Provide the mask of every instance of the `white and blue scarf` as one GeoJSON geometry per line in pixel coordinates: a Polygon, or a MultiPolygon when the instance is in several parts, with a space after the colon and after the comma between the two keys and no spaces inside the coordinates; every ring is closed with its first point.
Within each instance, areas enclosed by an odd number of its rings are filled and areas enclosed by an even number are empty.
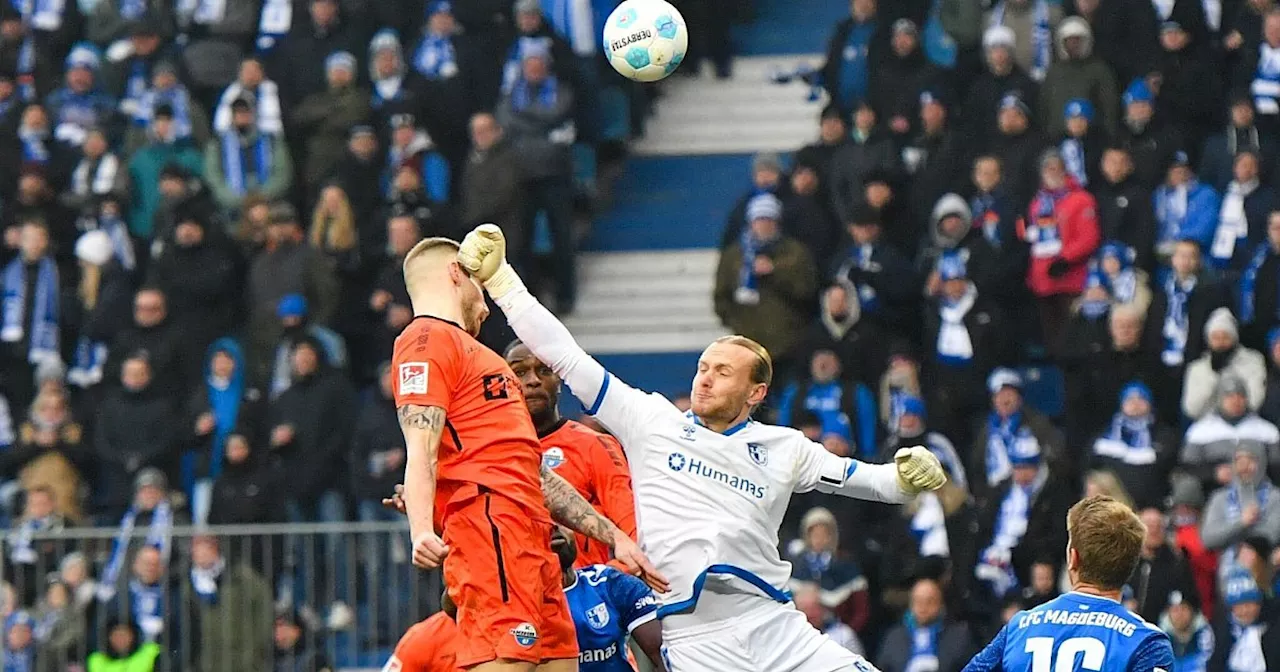
{"type": "Polygon", "coordinates": [[[1028,529],[1032,505],[1047,479],[1048,469],[1041,467],[1035,480],[1030,485],[1022,486],[1011,482],[1009,489],[1001,503],[995,524],[992,543],[980,556],[981,560],[975,573],[977,578],[990,582],[996,595],[1003,595],[1019,585],[1011,562],[1012,552],[1018,545],[1028,529]]]}
{"type": "Polygon", "coordinates": [[[511,90],[511,103],[513,111],[520,112],[529,108],[534,103],[536,95],[536,107],[544,109],[549,109],[555,106],[558,96],[558,80],[553,76],[548,76],[543,82],[533,87],[523,78],[518,79],[511,90]]]}
{"type": "Polygon", "coordinates": [[[965,367],[972,364],[974,351],[972,339],[964,320],[976,301],[977,295],[976,288],[970,283],[965,292],[959,299],[953,300],[945,296],[940,300],[939,310],[940,326],[936,346],[938,357],[942,364],[954,367],[965,367]]]}
{"type": "MultiPolygon", "coordinates": [[[[870,244],[854,246],[850,258],[846,263],[846,268],[839,274],[842,278],[847,275],[847,266],[851,265],[865,271],[876,272],[880,270],[878,262],[873,261],[875,250],[874,246],[870,244]]],[[[878,294],[875,288],[871,284],[863,282],[856,285],[859,304],[863,315],[872,315],[878,312],[880,305],[878,294]]]]}
{"type": "Polygon", "coordinates": [[[1265,623],[1255,623],[1247,626],[1239,624],[1233,615],[1228,612],[1228,616],[1232,639],[1228,656],[1227,667],[1231,672],[1267,672],[1268,666],[1261,640],[1268,627],[1265,623]]]}
{"type": "Polygon", "coordinates": [[[4,292],[0,341],[8,343],[19,343],[29,335],[28,361],[32,364],[59,360],[59,286],[57,269],[52,259],[46,256],[37,261],[37,279],[35,283],[31,321],[31,334],[26,334],[27,309],[26,280],[26,265],[21,256],[10,262],[4,272],[4,292]]]}
{"type": "Polygon", "coordinates": [[[1247,238],[1249,231],[1245,201],[1259,186],[1258,179],[1243,184],[1232,179],[1223,197],[1219,213],[1219,222],[1216,228],[1210,256],[1222,263],[1229,263],[1234,256],[1237,244],[1247,238]]]}
{"type": "Polygon", "coordinates": [[[293,5],[292,0],[265,0],[261,12],[256,45],[259,54],[265,54],[274,49],[287,34],[292,25],[293,17],[293,5]]]}
{"type": "Polygon", "coordinates": [[[59,30],[63,24],[66,8],[67,0],[11,0],[12,6],[22,14],[26,26],[37,31],[51,32],[59,30]]]}
{"type": "Polygon", "coordinates": [[[163,633],[166,619],[166,611],[165,586],[161,583],[150,586],[145,585],[136,579],[132,579],[128,585],[131,613],[143,635],[143,639],[148,642],[156,642],[163,633]]]}
{"type": "Polygon", "coordinates": [[[191,107],[190,95],[184,86],[179,85],[167,90],[152,89],[145,91],[140,98],[137,113],[134,119],[135,125],[142,127],[149,127],[154,117],[155,110],[159,104],[167,103],[172,108],[173,114],[172,137],[165,140],[185,139],[191,137],[193,131],[190,111],[191,107]]]}
{"type": "Polygon", "coordinates": [[[225,567],[224,559],[219,558],[214,566],[205,570],[193,565],[190,572],[193,590],[202,602],[209,605],[216,605],[218,601],[219,581],[225,567]]]}
{"type": "Polygon", "coordinates": [[[120,108],[122,112],[129,113],[136,117],[137,111],[141,104],[141,99],[150,86],[150,73],[148,65],[143,58],[134,58],[130,69],[130,73],[126,81],[123,99],[120,102],[120,108]]]}
{"type": "Polygon", "coordinates": [[[978,193],[970,200],[970,208],[973,215],[972,226],[981,230],[985,239],[995,248],[999,250],[1001,246],[999,227],[1000,223],[1000,217],[996,207],[996,196],[992,193],[978,193]]]}
{"type": "Polygon", "coordinates": [[[1067,173],[1077,180],[1083,186],[1088,186],[1087,163],[1083,142],[1079,138],[1069,137],[1060,142],[1059,151],[1064,163],[1067,173]]]}
{"type": "Polygon", "coordinates": [[[437,80],[453,78],[458,72],[458,67],[455,50],[450,36],[440,36],[432,34],[425,35],[414,56],[414,68],[423,76],[429,79],[437,80]]]}
{"type": "Polygon", "coordinates": [[[49,139],[47,132],[28,129],[23,128],[19,130],[18,136],[22,146],[22,161],[40,164],[45,164],[49,162],[50,156],[47,145],[49,139]]]}
{"type": "MultiPolygon", "coordinates": [[[[1050,24],[1050,15],[1048,3],[1044,0],[1036,0],[1035,15],[1033,19],[1032,40],[1034,54],[1032,67],[1029,74],[1035,81],[1042,81],[1047,73],[1048,68],[1052,64],[1053,52],[1052,32],[1050,24]]],[[[1006,2],[1000,1],[993,10],[989,26],[998,26],[1003,25],[1006,2]]]]}
{"type": "Polygon", "coordinates": [[[1036,208],[1035,223],[1026,228],[1026,239],[1031,247],[1030,253],[1033,258],[1054,258],[1061,254],[1063,244],[1058,226],[1056,224],[1056,203],[1067,194],[1066,188],[1057,190],[1043,189],[1039,191],[1033,204],[1036,208]]]}
{"type": "Polygon", "coordinates": [[[743,230],[740,241],[742,256],[738,287],[735,291],[734,296],[735,302],[741,305],[757,305],[760,299],[759,286],[759,279],[754,269],[754,263],[757,257],[763,255],[768,255],[777,240],[765,241],[758,240],[751,234],[751,230],[748,228],[743,230]]]}
{"type": "Polygon", "coordinates": [[[128,230],[127,225],[123,220],[115,216],[102,215],[98,218],[96,228],[106,233],[112,242],[113,257],[121,266],[124,270],[133,271],[137,266],[133,242],[128,230]]]}
{"type": "Polygon", "coordinates": [[[1006,419],[994,411],[989,414],[986,465],[987,483],[991,486],[995,486],[1012,475],[1012,464],[1009,457],[1017,452],[1032,452],[1016,450],[1018,442],[1027,441],[1033,442],[1037,441],[1028,428],[1022,425],[1023,415],[1020,410],[1006,419]]]}
{"type": "Polygon", "coordinates": [[[33,565],[37,563],[39,555],[35,549],[33,540],[34,536],[51,529],[54,521],[51,516],[40,519],[30,519],[22,521],[17,527],[9,533],[7,541],[10,547],[9,558],[12,564],[33,565]]]}
{"type": "Polygon", "coordinates": [[[916,621],[913,614],[909,610],[902,621],[911,641],[911,649],[909,657],[904,668],[904,672],[922,672],[939,669],[938,650],[942,627],[942,620],[940,616],[933,624],[926,626],[920,626],[916,621]]]}
{"type": "Polygon", "coordinates": [[[1175,274],[1171,272],[1165,283],[1165,290],[1168,304],[1162,327],[1163,346],[1161,357],[1164,364],[1169,367],[1180,366],[1184,362],[1185,350],[1188,338],[1189,326],[1188,301],[1198,281],[1195,276],[1183,282],[1178,282],[1175,274]]]}
{"type": "Polygon", "coordinates": [[[1157,242],[1164,244],[1175,242],[1181,239],[1181,227],[1185,220],[1188,209],[1189,193],[1196,184],[1193,182],[1175,187],[1163,186],[1157,190],[1155,201],[1156,217],[1158,229],[1157,242]]]}
{"type": "Polygon", "coordinates": [[[1258,115],[1275,115],[1280,114],[1280,48],[1270,46],[1264,39],[1258,46],[1258,60],[1251,87],[1254,102],[1258,115]]]}
{"type": "MultiPolygon", "coordinates": [[[[1259,271],[1272,252],[1270,242],[1264,242],[1259,244],[1241,279],[1239,304],[1240,322],[1244,324],[1252,324],[1255,318],[1256,304],[1256,290],[1259,271]]],[[[1280,285],[1280,275],[1272,280],[1280,285]]],[[[1280,322],[1280,314],[1272,317],[1280,322]]],[[[1280,305],[1276,308],[1280,313],[1280,305]]]]}
{"type": "Polygon", "coordinates": [[[35,659],[36,645],[33,643],[21,650],[11,650],[6,646],[4,652],[4,661],[3,672],[32,672],[36,669],[35,664],[35,659]]]}
{"type": "Polygon", "coordinates": [[[917,502],[917,509],[910,522],[910,529],[917,542],[917,552],[920,557],[950,557],[949,539],[946,527],[945,510],[937,494],[932,492],[920,493],[917,502]]]}
{"type": "MultiPolygon", "coordinates": [[[[111,555],[103,571],[100,583],[105,586],[114,586],[119,577],[127,555],[138,514],[136,507],[131,507],[122,520],[120,529],[114,543],[111,555]]],[[[145,545],[156,548],[161,551],[162,558],[167,561],[170,549],[173,520],[170,504],[166,501],[161,501],[153,511],[152,522],[145,539],[145,545]]]]}
{"type": "Polygon", "coordinates": [[[1153,465],[1157,459],[1151,431],[1153,420],[1149,415],[1134,418],[1118,412],[1113,418],[1110,428],[1105,434],[1095,441],[1093,450],[1096,455],[1111,458],[1132,466],[1153,465]]]}
{"type": "Polygon", "coordinates": [[[85,157],[77,166],[72,175],[71,185],[73,193],[82,196],[98,196],[112,193],[122,164],[113,153],[106,153],[96,161],[85,157]]]}
{"type": "MultiPolygon", "coordinates": [[[[1244,506],[1240,484],[1237,480],[1226,489],[1226,515],[1228,520],[1234,522],[1240,520],[1244,506]]],[[[1260,511],[1266,512],[1272,488],[1270,483],[1264,480],[1253,486],[1253,496],[1250,503],[1256,503],[1260,511]]]]}
{"type": "MultiPolygon", "coordinates": [[[[222,134],[222,153],[224,177],[232,192],[242,197],[248,192],[247,175],[247,168],[244,164],[244,148],[241,144],[240,135],[232,130],[222,134]]],[[[264,133],[258,133],[252,146],[254,158],[255,186],[261,188],[269,179],[274,159],[272,151],[272,138],[264,133]]]]}
{"type": "Polygon", "coordinates": [[[1107,276],[1109,288],[1113,297],[1120,303],[1129,303],[1135,300],[1138,287],[1138,277],[1135,269],[1126,267],[1114,276],[1107,276]]]}

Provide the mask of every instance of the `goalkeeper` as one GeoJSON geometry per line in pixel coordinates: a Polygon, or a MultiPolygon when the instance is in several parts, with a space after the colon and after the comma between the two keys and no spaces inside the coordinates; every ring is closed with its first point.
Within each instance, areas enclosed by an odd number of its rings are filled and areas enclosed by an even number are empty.
{"type": "Polygon", "coordinates": [[[729,336],[714,341],[700,356],[691,391],[692,411],[681,412],[660,395],[643,393],[616,379],[579,347],[565,327],[537,301],[505,259],[505,241],[499,227],[484,224],[467,235],[459,252],[459,264],[479,280],[504,312],[512,328],[538,359],[549,365],[595,417],[617,436],[630,462],[639,532],[646,553],[670,580],[671,591],[658,599],[667,668],[684,671],[825,672],[875,669],[810,626],[785,593],[791,567],[778,554],[778,530],[792,493],[813,490],[897,504],[920,492],[940,488],[947,479],[938,460],[923,446],[899,450],[893,464],[875,465],[835,456],[793,429],[753,422],[752,410],[764,400],[773,374],[770,354],[745,336],[729,336]]]}

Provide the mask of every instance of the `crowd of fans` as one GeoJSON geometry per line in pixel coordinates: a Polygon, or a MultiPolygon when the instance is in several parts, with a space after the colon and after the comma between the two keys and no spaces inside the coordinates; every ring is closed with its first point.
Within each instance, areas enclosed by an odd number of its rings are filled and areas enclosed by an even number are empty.
{"type": "Polygon", "coordinates": [[[1126,595],[1133,609],[1171,635],[1181,670],[1280,670],[1280,614],[1274,609],[1280,560],[1280,430],[1280,170],[1280,7],[1272,0],[1095,0],[899,1],[850,0],[850,15],[833,29],[820,82],[832,101],[821,114],[820,139],[785,161],[773,154],[757,155],[748,188],[728,220],[715,286],[714,306],[727,328],[761,341],[777,358],[782,381],[770,404],[774,416],[839,454],[885,461],[901,446],[924,444],[937,454],[952,476],[945,489],[897,510],[810,493],[794,501],[788,526],[798,599],[815,624],[866,652],[886,672],[922,669],[956,671],[1018,609],[1042,603],[1062,591],[1066,509],[1084,493],[1105,492],[1132,504],[1149,527],[1143,556],[1126,595]]]}

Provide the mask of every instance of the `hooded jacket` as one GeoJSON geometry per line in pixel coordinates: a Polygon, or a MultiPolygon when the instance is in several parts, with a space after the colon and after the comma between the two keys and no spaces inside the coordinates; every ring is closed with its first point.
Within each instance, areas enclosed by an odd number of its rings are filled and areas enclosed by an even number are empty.
{"type": "Polygon", "coordinates": [[[1092,30],[1084,19],[1070,16],[1059,25],[1055,38],[1058,59],[1049,69],[1040,90],[1039,115],[1049,137],[1059,137],[1065,129],[1063,111],[1068,101],[1078,98],[1089,100],[1098,112],[1099,123],[1108,135],[1115,135],[1119,122],[1118,103],[1120,96],[1114,74],[1104,61],[1093,53],[1093,39],[1092,30]],[[1078,59],[1068,58],[1065,42],[1070,37],[1078,37],[1084,40],[1084,56],[1078,59]]]}

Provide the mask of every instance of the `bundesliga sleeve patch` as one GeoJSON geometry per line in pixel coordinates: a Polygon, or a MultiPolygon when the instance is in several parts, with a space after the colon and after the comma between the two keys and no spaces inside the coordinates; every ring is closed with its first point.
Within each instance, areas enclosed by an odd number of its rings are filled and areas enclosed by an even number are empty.
{"type": "Polygon", "coordinates": [[[402,668],[401,662],[394,654],[385,665],[382,670],[382,672],[401,672],[402,668]]]}
{"type": "Polygon", "coordinates": [[[416,394],[426,394],[428,387],[428,362],[408,362],[399,365],[399,391],[401,395],[416,394]]]}

